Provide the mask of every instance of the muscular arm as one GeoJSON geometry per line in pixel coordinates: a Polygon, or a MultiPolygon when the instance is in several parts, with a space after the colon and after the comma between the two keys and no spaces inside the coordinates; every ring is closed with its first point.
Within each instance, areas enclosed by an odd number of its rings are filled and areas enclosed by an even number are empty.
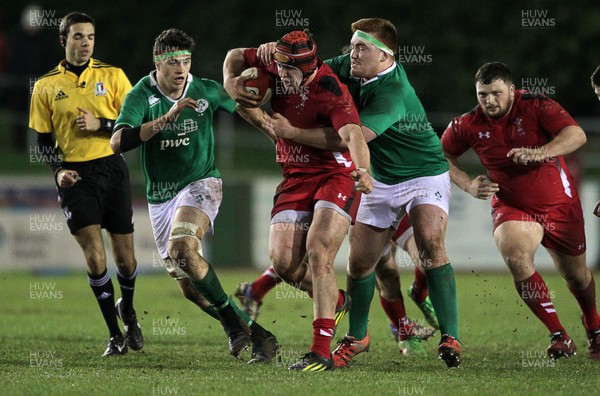
{"type": "Polygon", "coordinates": [[[245,120],[263,133],[274,143],[276,142],[277,138],[276,134],[271,133],[269,129],[264,126],[268,121],[269,116],[266,112],[261,109],[257,107],[251,108],[242,106],[239,103],[236,107],[236,112],[245,120]]]}
{"type": "MultiPolygon", "coordinates": [[[[287,119],[280,114],[276,113],[268,120],[267,127],[271,134],[309,146],[321,149],[335,151],[348,149],[347,143],[333,127],[304,129],[298,128],[291,125],[287,119]]],[[[363,138],[367,143],[378,136],[370,129],[362,125],[361,127],[363,138]]]]}
{"type": "Polygon", "coordinates": [[[507,153],[507,157],[511,157],[515,163],[526,164],[532,162],[540,162],[557,156],[561,156],[569,154],[573,152],[585,144],[587,139],[584,131],[578,126],[571,125],[564,128],[558,133],[554,139],[543,146],[538,148],[513,148],[507,153]]]}
{"type": "Polygon", "coordinates": [[[449,163],[451,181],[464,191],[476,198],[483,199],[490,199],[499,189],[498,184],[493,182],[485,175],[478,175],[475,179],[471,180],[469,175],[464,171],[457,157],[444,152],[444,155],[449,163]]]}
{"type": "Polygon", "coordinates": [[[371,192],[373,187],[373,181],[370,172],[370,153],[362,133],[360,126],[355,124],[346,124],[338,130],[339,135],[348,148],[353,161],[357,169],[353,174],[353,176],[358,182],[357,189],[367,194],[371,192]]]}
{"type": "Polygon", "coordinates": [[[244,82],[250,78],[250,76],[244,77],[239,75],[247,66],[244,59],[244,48],[237,48],[229,51],[227,54],[223,64],[223,85],[228,94],[237,102],[246,107],[259,107],[262,97],[248,92],[244,89],[244,82]]]}

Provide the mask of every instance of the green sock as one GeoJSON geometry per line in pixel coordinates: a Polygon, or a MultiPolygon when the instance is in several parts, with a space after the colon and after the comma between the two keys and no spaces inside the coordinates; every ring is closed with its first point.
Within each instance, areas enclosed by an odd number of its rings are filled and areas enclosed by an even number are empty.
{"type": "Polygon", "coordinates": [[[202,310],[210,316],[218,320],[220,319],[217,309],[213,306],[215,305],[211,305],[208,307],[201,307],[202,310]]]}
{"type": "Polygon", "coordinates": [[[197,291],[201,294],[218,310],[225,306],[229,300],[227,294],[225,293],[219,280],[210,263],[208,266],[208,270],[205,276],[202,280],[194,280],[190,278],[191,283],[192,283],[197,291]]]}
{"type": "Polygon", "coordinates": [[[243,310],[242,311],[230,297],[229,299],[229,303],[237,314],[241,319],[249,328],[254,322],[243,310]]]}
{"type": "Polygon", "coordinates": [[[219,311],[228,305],[232,307],[238,316],[249,326],[253,323],[253,322],[246,313],[239,309],[233,300],[232,301],[224,291],[216,274],[211,264],[209,264],[207,273],[202,280],[196,280],[190,279],[196,290],[206,298],[212,305],[212,306],[204,310],[206,312],[210,315],[218,319],[219,317],[217,313],[219,311]],[[212,314],[214,311],[215,315],[212,314]]]}
{"type": "Polygon", "coordinates": [[[429,296],[438,319],[441,333],[451,335],[458,340],[458,323],[456,290],[456,286],[453,268],[449,262],[443,266],[426,271],[427,283],[429,291],[429,296]]]}
{"type": "Polygon", "coordinates": [[[354,337],[358,340],[361,340],[365,338],[367,334],[369,309],[374,295],[375,287],[375,272],[361,279],[355,279],[348,276],[347,281],[348,294],[350,295],[352,304],[349,314],[349,329],[348,334],[354,337]]]}

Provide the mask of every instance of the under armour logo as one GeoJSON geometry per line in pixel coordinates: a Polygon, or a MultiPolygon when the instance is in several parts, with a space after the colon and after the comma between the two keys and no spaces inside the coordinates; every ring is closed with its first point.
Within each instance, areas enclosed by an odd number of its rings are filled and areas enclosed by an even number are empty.
{"type": "Polygon", "coordinates": [[[485,131],[487,132],[480,132],[478,133],[479,139],[482,139],[485,135],[485,138],[489,139],[490,137],[490,131],[485,131]]]}
{"type": "Polygon", "coordinates": [[[343,195],[340,193],[339,192],[337,198],[339,198],[343,200],[344,201],[346,201],[347,196],[343,195]]]}

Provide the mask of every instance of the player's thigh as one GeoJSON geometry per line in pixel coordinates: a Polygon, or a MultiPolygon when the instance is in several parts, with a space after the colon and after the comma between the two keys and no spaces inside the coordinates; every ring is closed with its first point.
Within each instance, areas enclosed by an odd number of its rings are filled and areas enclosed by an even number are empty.
{"type": "Polygon", "coordinates": [[[431,204],[420,204],[412,208],[410,212],[411,221],[413,225],[413,234],[416,245],[421,253],[421,261],[426,268],[439,266],[448,262],[448,258],[445,249],[445,235],[447,226],[448,216],[447,212],[438,206],[431,204]]]}
{"type": "Polygon", "coordinates": [[[533,258],[536,250],[540,244],[544,235],[544,228],[538,223],[531,221],[507,220],[498,225],[494,231],[494,240],[498,250],[507,263],[512,262],[517,264],[520,262],[533,262],[533,258]]]}
{"type": "Polygon", "coordinates": [[[201,230],[202,234],[200,238],[204,235],[212,233],[213,225],[222,201],[222,182],[220,178],[211,178],[213,177],[195,181],[191,183],[177,195],[176,209],[172,223],[181,222],[186,222],[196,224],[201,230]]]}
{"type": "Polygon", "coordinates": [[[302,262],[306,253],[306,241],[308,226],[309,223],[301,222],[276,222],[271,224],[269,236],[269,257],[275,269],[278,274],[295,273],[302,262]]]}
{"type": "Polygon", "coordinates": [[[310,226],[307,237],[307,249],[310,254],[323,254],[333,260],[340,246],[348,231],[350,224],[350,220],[346,217],[346,213],[342,214],[339,208],[322,207],[317,206],[315,210],[313,220],[310,226]]]}

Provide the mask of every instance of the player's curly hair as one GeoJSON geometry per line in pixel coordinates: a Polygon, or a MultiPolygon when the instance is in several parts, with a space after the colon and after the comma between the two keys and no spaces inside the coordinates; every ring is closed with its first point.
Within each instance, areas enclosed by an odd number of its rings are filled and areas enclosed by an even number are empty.
{"type": "Polygon", "coordinates": [[[475,82],[486,85],[490,84],[494,81],[499,79],[504,81],[505,83],[510,84],[514,81],[513,80],[511,72],[507,65],[501,62],[488,62],[479,68],[475,75],[475,82]]]}
{"type": "Polygon", "coordinates": [[[375,37],[384,44],[396,54],[398,49],[397,41],[398,41],[396,28],[389,20],[378,18],[364,18],[350,24],[353,33],[357,30],[363,31],[375,37]]]}
{"type": "Polygon", "coordinates": [[[591,83],[594,88],[600,87],[600,64],[596,69],[591,76],[591,83]]]}
{"type": "Polygon", "coordinates": [[[185,50],[192,52],[195,46],[195,42],[194,39],[184,32],[178,29],[172,28],[163,31],[156,37],[153,48],[153,56],[160,55],[169,52],[185,50]]]}

